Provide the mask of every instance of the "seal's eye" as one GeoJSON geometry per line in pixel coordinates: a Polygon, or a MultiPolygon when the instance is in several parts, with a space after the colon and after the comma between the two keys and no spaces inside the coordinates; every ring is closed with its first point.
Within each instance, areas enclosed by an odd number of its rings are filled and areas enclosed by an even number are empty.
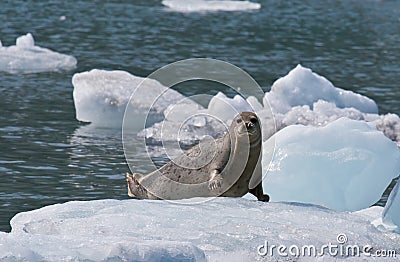
{"type": "Polygon", "coordinates": [[[251,118],[250,121],[252,124],[256,124],[258,122],[257,118],[251,118]]]}
{"type": "Polygon", "coordinates": [[[236,123],[240,124],[242,121],[241,117],[240,119],[239,117],[236,121],[236,123]]]}

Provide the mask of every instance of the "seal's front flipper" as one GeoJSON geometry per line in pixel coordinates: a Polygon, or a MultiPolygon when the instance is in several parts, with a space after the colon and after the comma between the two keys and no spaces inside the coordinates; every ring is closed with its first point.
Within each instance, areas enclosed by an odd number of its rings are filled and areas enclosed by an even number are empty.
{"type": "Polygon", "coordinates": [[[269,195],[263,193],[262,183],[260,183],[254,188],[249,190],[250,193],[256,196],[259,201],[268,202],[270,198],[269,195]]]}
{"type": "Polygon", "coordinates": [[[208,188],[211,190],[216,190],[221,188],[222,184],[222,179],[223,179],[221,174],[219,170],[216,169],[211,172],[210,177],[208,188]]]}
{"type": "Polygon", "coordinates": [[[140,193],[141,187],[138,180],[138,179],[142,177],[142,175],[138,173],[133,174],[127,173],[125,175],[128,187],[128,196],[138,198],[142,197],[141,196],[141,191],[140,193]]]}
{"type": "Polygon", "coordinates": [[[263,194],[257,197],[258,199],[258,201],[267,202],[269,202],[270,198],[269,195],[265,194],[263,194]]]}

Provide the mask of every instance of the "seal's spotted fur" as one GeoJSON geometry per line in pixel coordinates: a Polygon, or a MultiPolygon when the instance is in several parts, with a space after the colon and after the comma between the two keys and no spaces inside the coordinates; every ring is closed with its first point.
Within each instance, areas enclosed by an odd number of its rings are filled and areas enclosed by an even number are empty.
{"type": "Polygon", "coordinates": [[[193,147],[180,156],[174,159],[159,169],[147,175],[137,173],[133,174],[126,173],[126,179],[128,186],[128,196],[147,199],[181,199],[195,197],[222,196],[233,197],[240,197],[249,192],[257,196],[258,200],[269,201],[269,196],[263,194],[261,180],[261,129],[258,117],[253,112],[242,112],[234,118],[227,134],[222,138],[204,141],[193,147]]]}

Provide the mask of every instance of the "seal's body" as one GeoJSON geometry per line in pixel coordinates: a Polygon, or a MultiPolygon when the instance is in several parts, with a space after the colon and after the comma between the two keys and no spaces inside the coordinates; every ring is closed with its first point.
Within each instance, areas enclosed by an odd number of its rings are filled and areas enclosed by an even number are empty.
{"type": "Polygon", "coordinates": [[[208,197],[215,196],[240,197],[251,191],[259,200],[268,201],[269,197],[263,194],[261,179],[261,146],[262,140],[259,120],[253,112],[242,112],[234,118],[228,132],[224,137],[213,140],[204,140],[157,170],[147,175],[137,174],[125,174],[128,185],[128,196],[147,199],[181,199],[195,197],[208,197]]]}

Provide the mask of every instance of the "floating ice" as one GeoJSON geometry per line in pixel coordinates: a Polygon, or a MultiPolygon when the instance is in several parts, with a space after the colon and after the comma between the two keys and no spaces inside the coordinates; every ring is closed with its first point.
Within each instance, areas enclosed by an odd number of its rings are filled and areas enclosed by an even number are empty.
{"type": "MultiPolygon", "coordinates": [[[[276,128],[277,131],[287,126],[298,124],[309,126],[323,126],[342,117],[346,117],[355,120],[371,122],[388,137],[400,146],[400,118],[395,114],[377,115],[377,104],[369,98],[353,92],[334,87],[332,83],[325,78],[314,73],[309,69],[299,65],[285,76],[277,80],[271,87],[271,91],[266,93],[264,99],[264,106],[268,100],[274,113],[276,128]]],[[[263,126],[264,140],[273,134],[272,121],[268,113],[266,115],[268,119],[265,119],[263,109],[257,112],[260,118],[264,120],[263,126]]]]}
{"type": "Polygon", "coordinates": [[[235,116],[241,112],[254,112],[254,110],[249,102],[245,100],[242,96],[236,95],[232,98],[228,98],[226,95],[220,92],[212,98],[209,103],[207,113],[211,115],[215,116],[225,123],[229,123],[235,116]]]}
{"type": "Polygon", "coordinates": [[[221,135],[229,124],[231,119],[240,111],[256,111],[262,123],[263,136],[264,142],[277,131],[289,125],[298,124],[317,126],[323,126],[339,118],[344,117],[356,120],[371,122],[388,137],[394,141],[400,146],[400,118],[394,114],[381,115],[365,112],[376,112],[376,103],[368,98],[355,93],[334,87],[328,80],[299,65],[286,76],[278,80],[274,83],[271,91],[265,94],[264,101],[268,98],[274,112],[272,117],[270,108],[265,108],[253,97],[249,97],[245,100],[239,96],[228,98],[221,92],[212,98],[206,109],[175,91],[164,86],[154,80],[134,76],[124,71],[112,71],[94,70],[73,75],[74,97],[77,119],[86,122],[92,122],[95,126],[120,128],[125,109],[131,95],[139,84],[146,87],[136,91],[132,99],[130,109],[132,113],[130,123],[134,131],[142,130],[139,135],[156,142],[165,141],[178,141],[185,144],[192,144],[202,139],[206,136],[216,137],[221,135]],[[165,120],[168,107],[175,108],[165,120]],[[142,131],[144,122],[147,115],[146,129],[142,131]],[[160,98],[156,99],[159,94],[163,94],[160,98]],[[196,116],[190,118],[189,113],[196,116]],[[151,105],[154,100],[156,104],[151,105]]]}
{"type": "Polygon", "coordinates": [[[163,119],[163,112],[170,104],[174,104],[181,100],[185,100],[187,104],[198,105],[175,91],[164,86],[157,81],[152,79],[139,77],[130,74],[124,71],[108,71],[95,69],[88,72],[78,73],[73,76],[72,81],[74,88],[73,95],[75,106],[77,119],[84,122],[90,122],[96,126],[121,128],[125,110],[129,100],[131,101],[131,106],[129,107],[131,119],[126,119],[126,123],[134,129],[138,131],[144,127],[145,119],[147,117],[148,124],[154,123],[163,119]],[[140,84],[143,87],[137,89],[140,84]],[[133,95],[132,99],[130,100],[131,95],[133,95]]]}
{"type": "Polygon", "coordinates": [[[11,73],[34,73],[52,71],[72,70],[76,68],[77,60],[72,56],[61,54],[35,45],[33,36],[29,33],[28,34],[18,37],[16,41],[16,45],[7,47],[2,46],[0,41],[0,71],[3,71],[11,73]]]}
{"type": "MultiPolygon", "coordinates": [[[[305,245],[313,245],[318,253],[325,244],[338,245],[337,235],[346,233],[347,241],[342,247],[358,245],[360,249],[360,256],[340,257],[340,253],[336,257],[330,256],[326,248],[322,257],[323,261],[334,261],[339,258],[350,261],[360,261],[371,258],[362,254],[362,247],[369,244],[372,248],[371,253],[379,249],[394,250],[398,255],[400,251],[400,234],[381,232],[370,224],[369,210],[364,210],[362,214],[342,213],[316,206],[292,203],[265,203],[238,198],[224,198],[210,199],[198,198],[192,200],[203,203],[191,205],[184,201],[173,204],[165,201],[135,200],[102,200],[82,202],[71,202],[49,206],[36,210],[18,214],[11,220],[12,233],[0,233],[0,260],[13,259],[32,261],[83,261],[125,260],[132,261],[206,261],[251,261],[264,260],[258,253],[266,252],[261,248],[267,241],[269,245],[283,245],[288,248],[294,244],[301,248],[305,245]]],[[[272,253],[268,253],[265,258],[272,261],[284,259],[300,259],[292,256],[280,257],[276,249],[272,253]]],[[[370,217],[376,215],[372,209],[370,217]]],[[[306,255],[305,259],[316,259],[306,255]]]]}
{"type": "Polygon", "coordinates": [[[316,126],[323,126],[342,117],[373,123],[377,129],[381,131],[400,146],[400,118],[394,114],[381,115],[365,112],[377,112],[377,107],[373,100],[355,93],[334,87],[328,80],[299,65],[286,76],[276,81],[271,90],[265,94],[264,104],[268,98],[275,116],[271,116],[271,109],[263,107],[254,97],[250,97],[246,100],[239,96],[232,98],[227,98],[223,93],[219,93],[211,99],[207,109],[199,108],[197,112],[188,108],[182,111],[201,114],[205,113],[216,117],[219,122],[204,119],[204,126],[200,128],[184,127],[180,121],[169,121],[158,123],[142,132],[141,136],[145,135],[156,141],[186,141],[188,145],[198,140],[208,134],[213,137],[219,136],[222,129],[218,127],[222,124],[229,125],[232,118],[240,111],[256,111],[262,123],[263,137],[264,142],[277,131],[287,126],[298,124],[316,126]],[[178,139],[175,130],[185,130],[178,139]],[[164,133],[160,128],[164,127],[164,133]],[[163,132],[163,139],[160,133],[163,132]]]}
{"type": "MultiPolygon", "coordinates": [[[[274,114],[278,130],[279,130],[287,126],[299,124],[307,126],[323,126],[340,118],[345,117],[350,119],[371,122],[377,129],[381,131],[389,138],[395,142],[400,146],[400,118],[395,114],[390,114],[383,115],[364,113],[354,108],[339,108],[333,103],[322,100],[318,100],[317,102],[313,103],[312,107],[305,105],[292,107],[287,113],[283,114],[278,113],[274,114]]],[[[259,115],[263,115],[261,111],[259,115]]],[[[264,128],[268,128],[268,126],[264,126],[264,128]]]]}
{"type": "Polygon", "coordinates": [[[237,11],[256,10],[261,8],[261,5],[259,3],[255,3],[248,1],[243,1],[215,0],[163,0],[162,4],[166,6],[171,10],[179,12],[199,12],[222,11],[237,11]]]}
{"type": "Polygon", "coordinates": [[[378,109],[376,103],[371,99],[356,93],[338,88],[325,78],[314,73],[309,69],[299,65],[285,76],[277,80],[271,87],[271,91],[266,93],[264,99],[268,100],[274,113],[279,113],[284,114],[290,111],[293,107],[307,105],[311,108],[316,101],[321,100],[333,103],[339,108],[354,108],[365,113],[377,113],[378,109]]]}
{"type": "Polygon", "coordinates": [[[400,233],[400,180],[398,180],[395,186],[392,190],[390,194],[386,205],[382,215],[382,220],[388,227],[392,227],[394,231],[395,230],[400,233]]]}
{"type": "Polygon", "coordinates": [[[385,115],[378,115],[370,114],[364,117],[367,121],[371,121],[376,127],[377,129],[381,131],[389,138],[395,142],[396,142],[399,147],[400,147],[400,119],[398,115],[390,113],[389,113],[385,115]]]}
{"type": "Polygon", "coordinates": [[[263,181],[264,192],[270,195],[272,201],[290,201],[317,204],[336,210],[358,210],[371,206],[379,200],[384,191],[393,179],[399,175],[400,167],[400,149],[391,141],[373,127],[364,122],[341,118],[323,127],[315,127],[298,125],[288,126],[274,135],[276,144],[272,144],[269,140],[263,144],[263,155],[270,156],[271,150],[275,150],[271,164],[263,159],[263,172],[266,176],[263,181]]]}

